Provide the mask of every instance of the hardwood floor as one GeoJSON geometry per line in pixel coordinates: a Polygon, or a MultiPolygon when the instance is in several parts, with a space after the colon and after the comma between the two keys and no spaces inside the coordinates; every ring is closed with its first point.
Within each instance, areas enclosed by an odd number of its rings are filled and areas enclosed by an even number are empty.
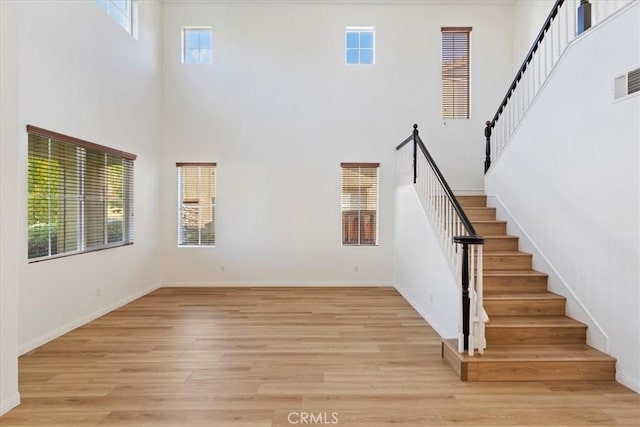
{"type": "Polygon", "coordinates": [[[198,289],[162,288],[19,358],[22,405],[0,418],[0,425],[81,426],[110,425],[137,426],[187,426],[260,427],[304,425],[375,426],[588,426],[640,425],[640,396],[614,382],[528,382],[463,383],[441,358],[441,339],[392,288],[290,288],[198,289]]]}

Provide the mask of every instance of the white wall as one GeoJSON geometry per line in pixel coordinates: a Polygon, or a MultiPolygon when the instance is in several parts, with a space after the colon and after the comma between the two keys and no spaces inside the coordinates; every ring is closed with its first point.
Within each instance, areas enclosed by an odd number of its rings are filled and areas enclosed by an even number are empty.
{"type": "Polygon", "coordinates": [[[163,283],[168,284],[392,284],[394,147],[411,132],[412,123],[420,123],[421,135],[456,190],[482,190],[483,127],[509,77],[511,56],[499,54],[511,50],[510,31],[511,6],[491,3],[465,6],[424,4],[305,2],[283,4],[276,2],[231,4],[227,3],[171,2],[164,3],[164,155],[162,166],[163,283]],[[176,248],[176,161],[214,161],[218,163],[217,247],[206,249],[176,248]],[[380,162],[380,245],[376,247],[340,247],[340,162],[380,162]],[[440,26],[472,26],[472,119],[444,122],[440,118],[440,26]],[[344,30],[347,25],[370,25],[376,27],[376,66],[345,66],[344,61],[344,30]],[[213,65],[181,65],[180,34],[182,25],[212,26],[214,41],[213,65]]]}
{"type": "Polygon", "coordinates": [[[522,226],[531,241],[550,262],[560,278],[609,337],[609,353],[618,358],[617,377],[620,382],[640,392],[640,269],[640,227],[639,192],[640,98],[637,94],[618,102],[613,101],[613,82],[614,78],[640,65],[640,3],[608,22],[587,32],[571,46],[511,141],[486,178],[487,194],[496,195],[522,226]]]}
{"type": "Polygon", "coordinates": [[[18,257],[15,249],[18,239],[17,227],[19,223],[15,203],[17,199],[17,189],[15,184],[18,176],[18,169],[16,161],[18,154],[18,117],[17,113],[18,95],[18,62],[16,16],[12,2],[0,2],[0,90],[2,94],[0,98],[0,196],[2,209],[0,213],[0,381],[0,416],[19,403],[18,384],[18,366],[17,362],[18,350],[18,312],[17,308],[18,288],[18,257]]]}
{"type": "Polygon", "coordinates": [[[13,196],[2,203],[2,218],[6,213],[14,217],[17,205],[17,245],[2,248],[2,254],[9,250],[17,252],[19,299],[13,302],[19,309],[19,351],[27,351],[157,286],[159,282],[157,267],[158,201],[160,189],[157,183],[161,132],[159,128],[161,93],[160,55],[161,51],[159,31],[161,8],[158,2],[139,2],[139,39],[135,39],[121,28],[93,2],[48,1],[44,2],[16,2],[20,80],[19,87],[17,138],[6,143],[13,144],[11,161],[18,166],[13,196]],[[27,201],[27,123],[137,154],[135,165],[135,243],[131,246],[28,264],[26,215],[27,201]]]}
{"type": "Polygon", "coordinates": [[[395,189],[395,210],[394,283],[396,288],[402,295],[436,331],[442,338],[458,338],[459,321],[460,306],[461,294],[453,270],[440,242],[440,237],[429,220],[412,185],[407,185],[395,189]]]}

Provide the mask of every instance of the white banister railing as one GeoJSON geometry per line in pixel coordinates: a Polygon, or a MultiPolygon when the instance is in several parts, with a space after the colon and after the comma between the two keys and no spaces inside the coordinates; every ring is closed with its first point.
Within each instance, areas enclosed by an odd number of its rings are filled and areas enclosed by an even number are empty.
{"type": "Polygon", "coordinates": [[[483,306],[483,268],[482,247],[484,239],[477,235],[473,227],[419,136],[416,125],[414,125],[414,134],[397,147],[397,152],[399,184],[413,184],[419,199],[440,241],[460,288],[461,297],[458,347],[460,352],[467,350],[470,356],[477,350],[481,355],[486,347],[484,325],[488,318],[483,306]]]}
{"type": "Polygon", "coordinates": [[[494,117],[486,123],[485,134],[487,141],[485,164],[485,172],[489,169],[490,165],[497,160],[510,140],[525,114],[570,44],[578,35],[579,14],[588,21],[591,27],[597,25],[627,5],[639,0],[593,0],[589,2],[578,0],[558,0],[554,5],[540,32],[507,92],[494,117]],[[590,8],[590,14],[585,18],[584,8],[590,8]]]}

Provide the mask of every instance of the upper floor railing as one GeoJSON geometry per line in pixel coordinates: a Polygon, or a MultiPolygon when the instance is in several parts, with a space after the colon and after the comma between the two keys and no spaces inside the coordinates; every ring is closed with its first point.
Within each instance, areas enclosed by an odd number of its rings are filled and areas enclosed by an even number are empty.
{"type": "Polygon", "coordinates": [[[628,4],[639,0],[557,0],[553,6],[543,25],[509,87],[492,119],[487,122],[484,130],[486,146],[484,169],[486,173],[505,148],[526,112],[569,45],[578,35],[603,21],[628,4]]]}
{"type": "Polygon", "coordinates": [[[461,291],[460,327],[459,332],[459,351],[467,350],[471,356],[476,348],[481,354],[487,345],[484,333],[484,324],[487,319],[483,306],[483,264],[482,253],[484,238],[478,235],[443,175],[421,139],[415,124],[412,134],[397,147],[400,178],[402,183],[413,185],[424,208],[439,236],[451,265],[454,269],[461,291]]]}

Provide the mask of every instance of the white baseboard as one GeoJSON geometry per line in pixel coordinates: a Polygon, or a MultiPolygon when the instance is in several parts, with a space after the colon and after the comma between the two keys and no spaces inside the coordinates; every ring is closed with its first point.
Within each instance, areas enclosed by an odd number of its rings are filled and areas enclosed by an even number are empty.
{"type": "Polygon", "coordinates": [[[189,281],[183,281],[179,282],[163,282],[161,287],[236,287],[240,288],[259,287],[393,287],[392,282],[372,282],[368,281],[358,282],[299,282],[273,281],[247,282],[227,282],[189,281]]]}
{"type": "Polygon", "coordinates": [[[0,416],[6,413],[12,409],[20,404],[20,396],[19,392],[16,392],[10,396],[9,397],[2,400],[0,400],[0,416]]]}
{"type": "Polygon", "coordinates": [[[623,385],[639,394],[640,394],[640,381],[629,376],[622,372],[618,371],[616,373],[616,381],[623,385]]]}
{"type": "Polygon", "coordinates": [[[441,338],[445,339],[454,338],[458,337],[453,337],[447,336],[444,328],[443,328],[436,322],[433,319],[419,304],[407,295],[402,289],[397,286],[394,287],[397,291],[414,309],[436,332],[441,338]]]}
{"type": "Polygon", "coordinates": [[[53,330],[39,337],[19,346],[18,352],[20,356],[25,354],[45,344],[50,341],[63,335],[100,317],[125,305],[159,288],[160,284],[156,284],[127,297],[121,299],[109,305],[53,330]]]}
{"type": "Polygon", "coordinates": [[[550,290],[563,296],[567,299],[567,313],[570,317],[587,324],[587,343],[600,351],[610,354],[610,339],[600,324],[577,296],[571,287],[541,250],[519,222],[498,196],[487,194],[487,205],[496,208],[498,218],[507,221],[508,234],[519,236],[520,250],[533,254],[534,268],[548,274],[548,285],[550,290]]]}

